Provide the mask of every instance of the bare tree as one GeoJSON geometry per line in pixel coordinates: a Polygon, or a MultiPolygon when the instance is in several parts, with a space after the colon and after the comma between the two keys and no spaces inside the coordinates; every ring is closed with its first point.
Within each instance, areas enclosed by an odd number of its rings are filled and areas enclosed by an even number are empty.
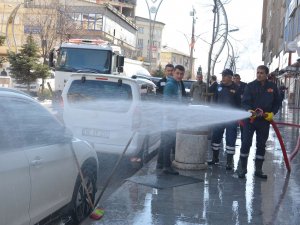
{"type": "Polygon", "coordinates": [[[69,16],[66,6],[61,4],[56,0],[47,0],[49,1],[41,0],[36,0],[34,3],[26,6],[26,12],[24,15],[24,22],[29,28],[29,33],[37,35],[34,36],[40,40],[37,40],[40,45],[42,50],[41,55],[45,64],[46,64],[49,53],[56,45],[69,38],[70,32],[75,28],[75,24],[69,16]]]}

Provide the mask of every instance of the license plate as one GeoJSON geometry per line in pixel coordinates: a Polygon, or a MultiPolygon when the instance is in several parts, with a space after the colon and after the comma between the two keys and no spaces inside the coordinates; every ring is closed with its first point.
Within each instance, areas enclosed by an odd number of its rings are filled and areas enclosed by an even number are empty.
{"type": "Polygon", "coordinates": [[[104,138],[109,138],[110,134],[110,132],[106,130],[102,130],[93,128],[83,128],[82,131],[82,135],[85,136],[99,137],[104,138]]]}

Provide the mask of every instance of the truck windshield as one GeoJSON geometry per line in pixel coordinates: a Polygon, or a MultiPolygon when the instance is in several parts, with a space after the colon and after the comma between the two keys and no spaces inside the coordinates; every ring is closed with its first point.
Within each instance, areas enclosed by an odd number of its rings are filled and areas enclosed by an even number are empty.
{"type": "Polygon", "coordinates": [[[79,72],[97,73],[110,74],[111,59],[112,53],[107,50],[90,49],[74,48],[61,48],[59,54],[57,62],[57,66],[56,70],[72,72],[79,72]]]}

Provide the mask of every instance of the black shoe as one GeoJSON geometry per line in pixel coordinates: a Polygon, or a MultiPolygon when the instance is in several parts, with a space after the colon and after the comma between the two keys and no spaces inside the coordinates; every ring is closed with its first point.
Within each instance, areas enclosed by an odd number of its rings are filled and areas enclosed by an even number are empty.
{"type": "Polygon", "coordinates": [[[166,167],[165,169],[164,167],[163,173],[173,175],[179,175],[179,172],[175,170],[171,167],[166,167]]]}
{"type": "Polygon", "coordinates": [[[233,168],[233,164],[231,163],[227,163],[226,166],[226,170],[232,170],[233,168]]]}
{"type": "Polygon", "coordinates": [[[228,154],[227,152],[227,157],[226,170],[232,170],[234,166],[233,161],[233,155],[232,154],[228,154]]]}
{"type": "Polygon", "coordinates": [[[248,171],[238,171],[238,177],[242,179],[246,177],[245,176],[247,172],[248,171]]]}
{"type": "Polygon", "coordinates": [[[240,157],[239,164],[238,162],[238,167],[237,171],[239,179],[240,178],[245,178],[245,176],[247,173],[247,166],[248,158],[246,157],[240,157]]]}
{"type": "Polygon", "coordinates": [[[265,173],[264,175],[262,171],[257,171],[256,173],[255,171],[255,176],[263,179],[267,179],[267,175],[265,173]]]}
{"type": "Polygon", "coordinates": [[[157,162],[156,169],[162,170],[160,169],[163,169],[163,165],[158,163],[157,162]]]}
{"type": "Polygon", "coordinates": [[[212,165],[219,164],[219,159],[217,158],[218,159],[213,158],[211,161],[207,161],[208,166],[209,165],[212,165]]]}

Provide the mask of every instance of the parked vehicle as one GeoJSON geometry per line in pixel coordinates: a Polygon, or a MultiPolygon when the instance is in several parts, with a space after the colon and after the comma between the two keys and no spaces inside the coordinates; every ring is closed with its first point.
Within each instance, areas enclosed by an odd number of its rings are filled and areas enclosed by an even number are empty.
{"type": "Polygon", "coordinates": [[[151,81],[157,86],[158,81],[162,78],[158,77],[154,77],[150,75],[149,76],[141,75],[133,75],[132,78],[136,78],[149,80],[151,81]]]}
{"type": "Polygon", "coordinates": [[[68,79],[70,78],[71,74],[78,73],[113,74],[119,74],[123,72],[124,58],[121,54],[121,49],[119,46],[115,46],[103,40],[99,39],[71,39],[67,42],[63,42],[59,47],[58,50],[52,50],[49,56],[49,64],[51,67],[55,66],[55,84],[53,89],[57,93],[61,93],[68,79]]]}
{"type": "Polygon", "coordinates": [[[146,161],[149,154],[153,154],[158,148],[160,144],[160,134],[155,126],[160,126],[160,123],[154,123],[146,119],[147,113],[151,113],[143,103],[156,98],[155,90],[155,84],[149,80],[136,78],[135,79],[122,76],[112,75],[80,74],[74,74],[67,82],[62,94],[63,104],[64,105],[63,114],[64,121],[67,127],[72,131],[74,135],[86,140],[92,144],[97,152],[104,152],[114,154],[121,154],[131,136],[135,134],[126,154],[131,160],[139,158],[141,162],[146,161]]]}
{"type": "Polygon", "coordinates": [[[188,97],[191,97],[190,93],[190,89],[193,82],[196,82],[196,80],[183,80],[183,81],[185,88],[186,93],[188,97]]]}
{"type": "Polygon", "coordinates": [[[71,214],[75,222],[79,223],[88,215],[91,209],[88,204],[87,199],[87,194],[83,191],[83,187],[79,175],[79,171],[76,165],[74,154],[75,153],[83,173],[84,179],[92,199],[94,199],[96,191],[96,186],[98,162],[96,153],[86,141],[82,141],[73,137],[58,120],[53,117],[47,110],[31,97],[19,91],[5,88],[0,88],[0,122],[1,126],[0,139],[0,223],[7,225],[31,225],[47,220],[48,217],[63,209],[63,211],[71,214]]]}
{"type": "Polygon", "coordinates": [[[151,77],[151,75],[147,69],[143,67],[143,63],[142,61],[134,60],[127,58],[125,58],[124,61],[124,70],[122,74],[128,77],[130,77],[134,75],[141,76],[151,77]]]}

